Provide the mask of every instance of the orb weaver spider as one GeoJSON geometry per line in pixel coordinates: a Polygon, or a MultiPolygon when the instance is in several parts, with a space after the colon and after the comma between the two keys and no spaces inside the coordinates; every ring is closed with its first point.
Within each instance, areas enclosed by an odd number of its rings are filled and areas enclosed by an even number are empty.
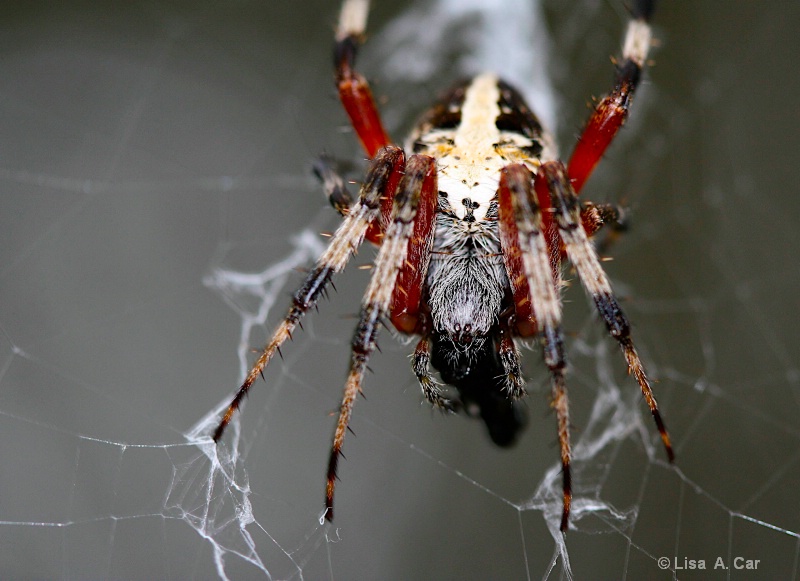
{"type": "Polygon", "coordinates": [[[621,226],[624,212],[617,206],[579,201],[578,194],[624,122],[643,70],[651,42],[650,20],[656,0],[634,0],[612,91],[597,104],[567,164],[556,158],[554,142],[516,89],[493,74],[483,73],[450,89],[421,119],[402,148],[393,144],[382,123],[368,83],[354,68],[355,56],[364,39],[370,0],[344,0],[335,37],[334,60],[339,97],[370,162],[358,199],[354,202],[334,168],[322,161],[316,168],[332,205],[343,215],[343,222],[293,298],[293,302],[228,407],[212,438],[217,443],[247,392],[275,354],[365,239],[380,245],[351,346],[351,359],[328,465],[324,518],[331,521],[338,463],[354,405],[381,325],[387,317],[399,333],[419,337],[411,363],[425,398],[438,409],[481,415],[495,444],[512,445],[525,421],[515,401],[525,395],[517,340],[528,338],[539,340],[550,376],[552,405],[556,413],[563,482],[562,532],[568,528],[572,495],[569,414],[565,376],[566,360],[561,320],[562,258],[570,261],[611,336],[619,343],[629,373],[636,379],[654,419],[670,463],[675,456],[646,373],[633,342],[629,326],[590,239],[603,225],[621,226]],[[431,365],[458,395],[448,395],[432,374],[431,365]]]}

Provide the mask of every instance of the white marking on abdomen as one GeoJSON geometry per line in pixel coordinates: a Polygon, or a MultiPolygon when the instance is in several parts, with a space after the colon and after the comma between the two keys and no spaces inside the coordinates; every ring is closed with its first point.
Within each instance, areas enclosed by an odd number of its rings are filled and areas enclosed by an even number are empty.
{"type": "Polygon", "coordinates": [[[506,163],[495,151],[494,146],[500,139],[500,132],[497,128],[496,121],[500,114],[498,79],[494,74],[485,73],[476,77],[467,89],[461,112],[461,122],[453,135],[454,148],[445,156],[439,159],[439,190],[447,192],[451,208],[461,220],[467,215],[468,210],[461,201],[466,198],[479,205],[472,211],[476,221],[482,220],[488,211],[491,200],[495,197],[499,179],[499,171],[506,163]]]}

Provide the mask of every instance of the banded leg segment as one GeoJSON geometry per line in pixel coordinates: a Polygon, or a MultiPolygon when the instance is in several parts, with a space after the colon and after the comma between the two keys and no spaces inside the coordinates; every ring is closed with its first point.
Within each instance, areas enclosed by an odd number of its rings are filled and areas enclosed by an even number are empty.
{"type": "Polygon", "coordinates": [[[634,346],[630,331],[630,325],[617,301],[607,277],[581,223],[580,211],[581,207],[576,193],[571,185],[566,170],[561,162],[548,162],[542,165],[536,179],[536,188],[549,191],[555,213],[555,219],[568,258],[575,268],[584,287],[591,296],[600,315],[605,323],[610,335],[617,341],[623,352],[629,373],[633,375],[640,387],[659,431],[669,462],[674,462],[674,454],[668,433],[661,416],[651,387],[643,365],[634,346]]]}
{"type": "Polygon", "coordinates": [[[551,389],[551,405],[556,413],[558,435],[562,468],[563,508],[560,529],[563,533],[569,529],[569,519],[571,508],[572,493],[571,486],[571,449],[569,425],[569,413],[567,392],[563,374],[553,378],[551,389]]]}
{"type": "Polygon", "coordinates": [[[500,235],[507,272],[514,293],[516,305],[527,306],[523,299],[518,299],[523,280],[527,283],[529,301],[539,330],[542,336],[544,360],[551,374],[552,407],[556,410],[562,468],[563,504],[561,531],[567,531],[572,497],[570,464],[571,460],[568,403],[564,376],[566,360],[561,324],[561,307],[558,295],[560,284],[560,274],[553,272],[550,249],[532,173],[522,164],[506,166],[501,172],[498,194],[500,217],[500,235]]]}
{"type": "Polygon", "coordinates": [[[363,43],[369,8],[369,0],[345,0],[342,6],[335,39],[334,60],[337,86],[341,102],[362,145],[368,156],[372,158],[380,148],[389,145],[390,140],[382,124],[378,110],[366,79],[353,68],[358,49],[363,43]]]}
{"type": "Polygon", "coordinates": [[[429,157],[416,155],[409,158],[405,167],[405,172],[394,197],[394,219],[386,232],[377,257],[374,270],[362,302],[360,318],[352,343],[351,361],[328,464],[325,504],[326,508],[325,518],[330,522],[333,517],[333,501],[338,462],[356,397],[362,390],[363,378],[369,358],[375,349],[378,331],[384,317],[389,313],[393,292],[398,275],[407,258],[409,243],[414,231],[414,224],[420,200],[429,195],[437,195],[435,160],[429,157]]]}
{"type": "Polygon", "coordinates": [[[498,190],[500,213],[499,230],[503,257],[505,268],[512,290],[514,305],[513,326],[516,333],[522,337],[529,337],[535,335],[538,329],[532,301],[530,297],[531,293],[523,263],[523,254],[519,242],[519,234],[510,198],[511,194],[506,183],[504,188],[498,190]]]}
{"type": "Polygon", "coordinates": [[[635,0],[631,9],[632,18],[628,26],[623,46],[622,61],[616,65],[614,88],[597,106],[585,127],[569,161],[568,174],[575,192],[579,193],[595,167],[627,118],[633,95],[640,81],[650,47],[652,34],[649,21],[655,8],[655,0],[635,0]]]}
{"type": "Polygon", "coordinates": [[[327,248],[294,296],[292,305],[283,321],[277,327],[270,340],[264,348],[228,407],[213,435],[213,441],[218,442],[242,401],[255,381],[284,342],[289,339],[303,316],[315,305],[335,274],[342,271],[350,258],[360,245],[371,223],[379,218],[381,199],[393,191],[403,171],[405,158],[402,150],[391,146],[380,151],[371,163],[365,182],[361,189],[359,201],[352,207],[331,239],[327,248]]]}
{"type": "Polygon", "coordinates": [[[534,187],[534,177],[528,168],[520,164],[508,166],[502,170],[498,192],[500,215],[500,235],[507,272],[516,297],[523,276],[528,288],[528,296],[538,329],[542,332],[545,339],[545,363],[554,370],[559,364],[563,369],[563,340],[560,329],[561,317],[561,308],[558,294],[559,280],[554,279],[550,257],[550,249],[543,226],[542,217],[534,187]],[[522,270],[514,258],[521,255],[522,270]]]}

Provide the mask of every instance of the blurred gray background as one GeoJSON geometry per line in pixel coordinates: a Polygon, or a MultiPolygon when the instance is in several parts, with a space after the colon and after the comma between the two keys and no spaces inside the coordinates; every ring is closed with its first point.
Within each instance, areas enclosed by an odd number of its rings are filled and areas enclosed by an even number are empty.
{"type": "MultiPolygon", "coordinates": [[[[338,222],[308,170],[322,150],[354,163],[351,177],[358,180],[363,158],[333,92],[330,49],[338,1],[240,2],[166,2],[84,3],[4,2],[0,8],[0,555],[0,577],[11,579],[213,579],[225,575],[232,579],[521,579],[565,576],[543,513],[529,502],[557,460],[555,421],[548,411],[546,379],[538,352],[527,353],[529,427],[516,449],[494,449],[478,422],[429,412],[408,366],[409,347],[384,334],[346,443],[334,527],[320,526],[325,464],[348,357],[348,343],[367,273],[352,267],[335,281],[337,288],[253,391],[242,416],[236,482],[249,484],[248,495],[230,490],[186,434],[239,385],[240,311],[257,309],[257,300],[222,293],[202,282],[218,268],[256,273],[291,256],[300,232],[332,230],[338,222]],[[252,510],[245,537],[233,516],[252,510]]],[[[576,497],[615,507],[575,521],[565,544],[577,579],[797,578],[800,558],[798,313],[798,145],[798,4],[737,1],[724,4],[662,2],[656,20],[657,49],[628,126],[582,194],[590,200],[623,202],[633,210],[633,229],[611,251],[607,265],[630,318],[676,446],[677,467],[667,467],[644,403],[576,283],[565,297],[574,439],[589,446],[610,426],[642,425],[626,438],[609,443],[576,464],[576,497]],[[635,415],[611,420],[597,411],[597,402],[618,395],[635,415]],[[757,571],[712,569],[717,557],[760,559],[757,571]],[[691,560],[704,560],[711,571],[685,570],[691,560]],[[658,569],[661,556],[672,558],[669,571],[658,569]]],[[[544,1],[541,10],[549,33],[547,67],[556,97],[557,134],[565,158],[588,111],[587,102],[608,90],[626,19],[621,1],[544,1]]],[[[395,1],[374,6],[361,66],[374,83],[391,133],[400,139],[432,98],[462,72],[452,63],[486,31],[479,19],[449,20],[445,10],[420,19],[421,31],[453,28],[430,71],[414,79],[402,73],[403,43],[386,32],[420,6],[395,1]]],[[[256,325],[248,342],[257,348],[282,315],[303,275],[290,271],[265,326],[256,325]]],[[[521,49],[504,55],[507,66],[543,58],[521,49]]],[[[352,265],[369,263],[373,251],[364,249],[352,265]]]]}

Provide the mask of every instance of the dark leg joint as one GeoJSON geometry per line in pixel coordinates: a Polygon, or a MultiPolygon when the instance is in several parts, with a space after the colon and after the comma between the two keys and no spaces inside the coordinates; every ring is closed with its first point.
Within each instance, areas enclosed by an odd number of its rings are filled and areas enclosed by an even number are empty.
{"type": "Polygon", "coordinates": [[[655,10],[657,4],[656,0],[635,0],[630,9],[631,15],[634,19],[641,20],[648,22],[650,21],[655,10]]]}
{"type": "Polygon", "coordinates": [[[627,59],[616,67],[615,80],[615,87],[613,95],[620,93],[619,99],[621,100],[623,106],[627,106],[632,92],[637,88],[641,79],[641,67],[631,59],[627,59]]]}
{"type": "Polygon", "coordinates": [[[344,38],[336,42],[334,49],[334,65],[336,72],[336,77],[337,83],[353,75],[353,66],[358,49],[361,44],[361,39],[353,35],[349,35],[344,38]]]}

